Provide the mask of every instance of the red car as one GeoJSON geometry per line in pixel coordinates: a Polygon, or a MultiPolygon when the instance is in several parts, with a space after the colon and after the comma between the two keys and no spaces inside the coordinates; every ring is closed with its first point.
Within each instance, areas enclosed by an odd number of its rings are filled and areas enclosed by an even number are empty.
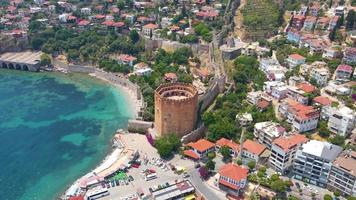
{"type": "Polygon", "coordinates": [[[132,164],[131,166],[134,168],[139,168],[141,166],[138,164],[132,164]]]}

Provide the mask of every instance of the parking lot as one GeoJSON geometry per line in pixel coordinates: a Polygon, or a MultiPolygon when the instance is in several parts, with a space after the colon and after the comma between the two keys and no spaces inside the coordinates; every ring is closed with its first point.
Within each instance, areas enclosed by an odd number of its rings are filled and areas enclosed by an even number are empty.
{"type": "Polygon", "coordinates": [[[133,179],[133,181],[127,181],[127,184],[123,182],[117,186],[112,187],[111,184],[109,190],[110,195],[102,198],[104,200],[113,200],[128,199],[138,192],[142,192],[145,194],[149,194],[149,188],[161,184],[179,179],[183,179],[183,174],[178,175],[173,172],[167,162],[160,159],[156,149],[151,146],[144,135],[134,134],[127,134],[122,137],[125,144],[126,148],[132,148],[139,149],[141,165],[138,168],[132,167],[125,173],[127,177],[131,176],[133,179]],[[145,170],[150,170],[155,172],[158,177],[152,180],[146,181],[142,172],[145,170]]]}

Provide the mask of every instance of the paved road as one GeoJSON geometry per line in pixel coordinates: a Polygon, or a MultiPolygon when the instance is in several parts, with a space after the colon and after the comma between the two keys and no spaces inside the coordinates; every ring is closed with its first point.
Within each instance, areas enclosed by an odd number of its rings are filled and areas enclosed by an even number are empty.
{"type": "Polygon", "coordinates": [[[190,178],[189,179],[196,188],[205,198],[205,199],[210,200],[216,200],[221,199],[213,190],[213,189],[208,186],[204,183],[200,177],[199,173],[197,169],[191,169],[193,170],[189,170],[188,173],[190,176],[190,178]]]}

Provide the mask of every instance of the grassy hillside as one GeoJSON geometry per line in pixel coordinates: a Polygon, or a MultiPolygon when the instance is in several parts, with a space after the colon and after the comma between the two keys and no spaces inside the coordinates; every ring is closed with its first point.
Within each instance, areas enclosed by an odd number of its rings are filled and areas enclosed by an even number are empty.
{"type": "Polygon", "coordinates": [[[280,25],[283,21],[282,12],[279,8],[278,4],[271,0],[248,0],[243,8],[241,12],[243,16],[243,26],[246,32],[246,37],[253,40],[256,40],[261,38],[270,37],[276,34],[280,25]]]}

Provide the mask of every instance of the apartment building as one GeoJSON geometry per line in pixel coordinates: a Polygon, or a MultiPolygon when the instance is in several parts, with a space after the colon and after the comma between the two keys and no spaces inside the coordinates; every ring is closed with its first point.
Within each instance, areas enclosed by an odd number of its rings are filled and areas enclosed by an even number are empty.
{"type": "Polygon", "coordinates": [[[307,105],[309,101],[309,99],[307,95],[309,92],[309,94],[314,92],[315,91],[315,87],[313,85],[306,83],[301,83],[296,86],[289,86],[288,88],[287,97],[292,99],[302,104],[307,105]]]}
{"type": "Polygon", "coordinates": [[[297,66],[305,63],[306,58],[298,54],[291,54],[286,60],[286,61],[291,69],[297,66]]]}
{"type": "Polygon", "coordinates": [[[328,106],[330,107],[324,107],[322,111],[323,115],[322,115],[324,119],[328,119],[328,129],[332,132],[339,135],[343,136],[347,136],[351,133],[355,126],[356,120],[356,112],[351,109],[345,106],[339,107],[334,107],[328,106]]]}
{"type": "Polygon", "coordinates": [[[311,68],[310,73],[309,75],[311,79],[314,79],[319,86],[326,86],[329,78],[329,72],[328,68],[324,67],[322,68],[311,68]]]}
{"type": "Polygon", "coordinates": [[[254,135],[258,141],[259,143],[263,144],[269,149],[271,149],[272,143],[272,141],[284,134],[285,134],[285,128],[281,126],[277,123],[269,121],[265,122],[256,123],[254,126],[254,135]]]}
{"type": "Polygon", "coordinates": [[[302,180],[311,184],[316,185],[322,187],[326,187],[327,185],[329,173],[331,169],[333,162],[338,156],[342,151],[342,147],[326,142],[323,142],[315,140],[310,140],[310,141],[302,145],[300,149],[296,153],[295,159],[293,165],[293,170],[296,179],[302,180]]]}
{"type": "Polygon", "coordinates": [[[334,161],[329,175],[328,184],[327,186],[329,190],[335,191],[339,191],[342,194],[346,196],[356,196],[356,152],[354,151],[345,151],[334,161]]]}
{"type": "Polygon", "coordinates": [[[280,104],[278,110],[281,115],[286,118],[289,123],[291,123],[294,130],[300,132],[304,132],[312,130],[316,128],[317,126],[320,114],[319,111],[312,106],[307,106],[289,98],[287,98],[280,104]]]}
{"type": "Polygon", "coordinates": [[[305,135],[295,133],[293,134],[279,137],[272,142],[271,151],[272,152],[270,157],[269,158],[269,165],[274,169],[279,172],[283,174],[290,170],[293,164],[296,153],[300,146],[308,141],[308,140],[305,135]]]}

